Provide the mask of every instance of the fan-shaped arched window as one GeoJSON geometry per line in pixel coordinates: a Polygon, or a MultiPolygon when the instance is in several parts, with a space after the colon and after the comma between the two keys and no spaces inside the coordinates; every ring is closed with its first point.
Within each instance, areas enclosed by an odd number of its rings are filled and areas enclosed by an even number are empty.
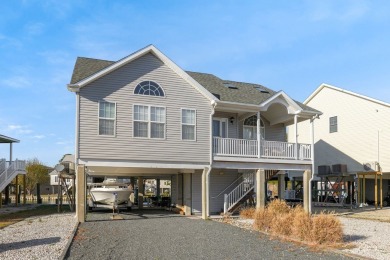
{"type": "Polygon", "coordinates": [[[135,87],[134,94],[143,95],[157,96],[164,97],[165,95],[165,94],[162,88],[156,83],[152,81],[144,81],[140,83],[135,87]]]}
{"type": "MultiPolygon", "coordinates": [[[[250,117],[249,117],[244,120],[243,131],[243,138],[246,139],[256,140],[257,138],[257,117],[258,116],[254,115],[250,117]]],[[[265,126],[263,121],[260,117],[260,129],[261,139],[265,139],[265,126]]]]}

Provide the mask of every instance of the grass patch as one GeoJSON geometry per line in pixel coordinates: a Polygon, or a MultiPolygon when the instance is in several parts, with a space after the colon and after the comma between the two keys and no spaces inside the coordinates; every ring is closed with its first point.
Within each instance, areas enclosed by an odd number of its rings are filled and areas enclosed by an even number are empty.
{"type": "Polygon", "coordinates": [[[333,215],[323,213],[316,215],[310,215],[304,212],[303,208],[299,206],[292,208],[287,205],[285,201],[279,200],[274,200],[264,209],[260,209],[255,212],[254,217],[255,220],[254,225],[257,230],[263,231],[275,236],[279,236],[302,242],[316,246],[322,246],[339,247],[343,242],[343,232],[341,222],[333,215]]]}
{"type": "MultiPolygon", "coordinates": [[[[34,209],[23,210],[17,212],[1,214],[0,217],[0,229],[18,222],[30,217],[39,216],[44,216],[53,214],[57,214],[57,205],[41,205],[34,209]]],[[[63,213],[70,212],[69,207],[63,207],[62,210],[63,213]]]]}

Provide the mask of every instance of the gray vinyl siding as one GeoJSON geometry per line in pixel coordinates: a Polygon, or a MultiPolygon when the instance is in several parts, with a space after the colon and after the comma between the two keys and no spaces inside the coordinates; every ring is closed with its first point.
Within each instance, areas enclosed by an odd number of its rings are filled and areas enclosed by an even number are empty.
{"type": "Polygon", "coordinates": [[[171,178],[171,204],[176,205],[178,197],[176,196],[178,196],[177,185],[176,187],[177,183],[177,175],[173,175],[171,178]]]}
{"type": "Polygon", "coordinates": [[[236,113],[232,113],[216,111],[213,116],[215,118],[226,118],[228,121],[228,138],[238,138],[238,124],[237,115],[236,113]],[[233,125],[230,121],[231,116],[232,117],[234,118],[233,123],[233,125]]]}
{"type": "Polygon", "coordinates": [[[148,54],[96,80],[80,90],[80,94],[79,157],[89,159],[112,159],[138,161],[174,161],[198,163],[209,163],[210,145],[210,131],[209,133],[211,106],[209,101],[205,97],[152,54],[148,54]],[[161,106],[166,107],[166,128],[165,139],[147,139],[133,138],[133,104],[161,106]],[[116,136],[98,136],[98,102],[103,101],[116,102],[116,136]],[[196,141],[187,141],[181,140],[181,108],[196,109],[196,141]],[[165,97],[143,96],[132,94],[136,85],[145,80],[156,81],[165,90],[165,97]]]}
{"type": "Polygon", "coordinates": [[[233,190],[242,180],[236,182],[219,196],[215,197],[226,188],[241,175],[237,170],[217,169],[213,169],[210,176],[210,214],[213,214],[223,212],[224,202],[224,194],[226,194],[233,190]]]}
{"type": "MultiPolygon", "coordinates": [[[[262,118],[263,121],[265,126],[265,140],[270,141],[278,141],[285,142],[286,140],[286,129],[284,125],[282,124],[270,125],[268,121],[262,118]]],[[[238,129],[239,133],[239,138],[243,138],[243,128],[244,120],[240,120],[238,129]]]]}
{"type": "Polygon", "coordinates": [[[197,214],[202,212],[202,172],[196,172],[192,174],[192,213],[197,214]]]}

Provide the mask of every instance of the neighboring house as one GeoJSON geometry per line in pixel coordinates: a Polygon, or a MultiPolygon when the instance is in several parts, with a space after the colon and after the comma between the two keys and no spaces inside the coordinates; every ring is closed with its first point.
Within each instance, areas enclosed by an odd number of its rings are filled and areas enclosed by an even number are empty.
{"type": "MultiPolygon", "coordinates": [[[[304,104],[319,110],[324,114],[315,123],[315,174],[318,174],[318,166],[327,165],[343,164],[347,165],[347,173],[354,175],[360,172],[366,172],[370,166],[374,171],[376,162],[378,162],[383,173],[383,192],[385,196],[389,190],[390,168],[390,104],[349,91],[332,86],[328,84],[322,84],[305,100],[304,104]]],[[[298,125],[301,134],[299,137],[299,142],[307,142],[308,127],[306,121],[298,125]]],[[[374,200],[374,181],[367,181],[366,190],[366,198],[370,200],[374,200]]],[[[371,179],[374,177],[366,176],[371,179]]]]}
{"type": "MultiPolygon", "coordinates": [[[[66,173],[74,174],[75,172],[75,156],[72,154],[65,154],[59,161],[59,163],[64,165],[65,167],[63,171],[66,173]]],[[[59,178],[59,173],[55,170],[54,170],[49,173],[50,178],[50,182],[52,193],[56,193],[58,192],[59,178]]],[[[65,178],[66,185],[67,185],[69,189],[73,187],[73,180],[70,178],[65,178]]],[[[89,180],[91,179],[90,177],[89,180]]]]}
{"type": "MultiPolygon", "coordinates": [[[[138,177],[138,184],[145,179],[170,179],[172,187],[172,202],[187,214],[201,214],[204,219],[210,214],[232,210],[242,199],[256,188],[257,207],[264,207],[266,198],[265,183],[267,179],[278,173],[283,175],[285,170],[298,170],[305,171],[309,177],[312,166],[312,153],[311,144],[287,143],[286,138],[285,126],[307,120],[313,121],[320,112],[293,100],[283,91],[276,92],[261,85],[224,80],[210,74],[184,71],[156,48],[150,45],[116,62],[86,58],[77,59],[68,89],[76,94],[76,155],[78,197],[77,210],[78,219],[84,222],[85,212],[85,176],[129,176],[138,177]]],[[[139,191],[141,200],[143,192],[139,191]]]]}

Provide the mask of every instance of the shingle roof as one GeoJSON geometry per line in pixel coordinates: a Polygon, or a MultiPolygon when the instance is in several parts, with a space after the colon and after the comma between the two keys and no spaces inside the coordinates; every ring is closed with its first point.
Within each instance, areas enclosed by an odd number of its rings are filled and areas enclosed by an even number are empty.
{"type": "MultiPolygon", "coordinates": [[[[221,79],[212,74],[195,72],[186,71],[191,77],[222,101],[237,102],[235,103],[253,104],[258,105],[273,96],[276,92],[268,88],[258,84],[239,82],[221,79]],[[229,84],[232,88],[228,88],[229,84]]],[[[92,75],[116,62],[110,61],[82,57],[77,57],[70,84],[76,83],[92,75]]],[[[310,111],[318,112],[318,111],[299,102],[295,101],[297,104],[305,110],[310,111]]]]}

